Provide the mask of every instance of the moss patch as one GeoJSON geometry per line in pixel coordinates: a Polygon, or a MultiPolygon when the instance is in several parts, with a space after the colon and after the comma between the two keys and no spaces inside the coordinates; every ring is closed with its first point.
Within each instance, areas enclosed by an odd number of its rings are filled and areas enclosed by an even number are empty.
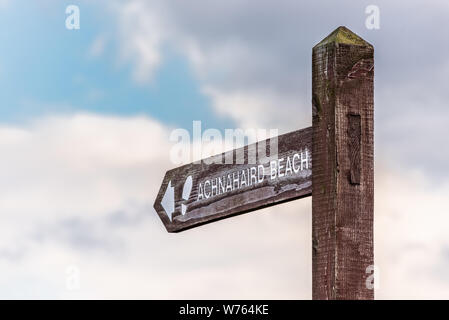
{"type": "Polygon", "coordinates": [[[316,47],[333,43],[337,43],[354,45],[361,46],[373,46],[367,42],[357,35],[345,27],[344,26],[340,26],[335,30],[328,36],[315,46],[316,47]]]}

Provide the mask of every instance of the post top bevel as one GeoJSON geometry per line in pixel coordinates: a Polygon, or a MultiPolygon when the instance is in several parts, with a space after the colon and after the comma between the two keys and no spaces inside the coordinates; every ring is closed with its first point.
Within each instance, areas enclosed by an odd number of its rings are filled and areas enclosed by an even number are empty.
{"type": "Polygon", "coordinates": [[[347,44],[359,46],[367,46],[372,47],[372,45],[360,37],[344,26],[340,26],[331,33],[319,43],[313,47],[314,49],[321,46],[332,44],[347,44]]]}

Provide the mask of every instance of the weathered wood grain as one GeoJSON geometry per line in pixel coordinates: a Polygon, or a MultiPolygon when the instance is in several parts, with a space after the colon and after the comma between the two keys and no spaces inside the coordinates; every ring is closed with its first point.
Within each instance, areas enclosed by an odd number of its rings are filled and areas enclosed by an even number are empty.
{"type": "Polygon", "coordinates": [[[374,203],[373,118],[374,104],[373,100],[374,50],[371,45],[344,27],[340,27],[321,42],[313,48],[312,60],[313,144],[312,150],[313,158],[312,234],[313,262],[313,299],[374,299],[374,292],[366,287],[366,268],[373,263],[373,217],[374,203]]]}
{"type": "Polygon", "coordinates": [[[361,118],[359,114],[348,114],[348,151],[350,163],[350,180],[351,184],[360,184],[361,170],[361,118]]]}
{"type": "MultiPolygon", "coordinates": [[[[248,150],[257,150],[258,145],[253,145],[231,151],[236,159],[238,152],[243,152],[245,156],[243,164],[208,164],[213,159],[228,159],[229,153],[206,159],[197,164],[193,163],[168,171],[165,176],[154,204],[155,209],[165,226],[168,232],[177,232],[228,217],[311,195],[312,189],[312,127],[278,136],[278,155],[275,159],[284,159],[283,165],[285,166],[287,157],[291,159],[296,154],[302,153],[305,159],[306,151],[309,159],[307,169],[304,162],[303,170],[271,180],[270,169],[270,160],[257,157],[255,164],[248,163],[248,150]],[[212,179],[223,177],[240,170],[246,170],[262,164],[264,168],[264,178],[263,182],[206,198],[200,196],[199,183],[212,179]],[[161,203],[169,183],[174,188],[175,208],[171,221],[161,203]],[[193,186],[187,201],[182,198],[185,181],[190,175],[193,179],[193,186]],[[187,206],[186,214],[182,214],[182,205],[187,206]]],[[[266,155],[271,156],[269,149],[270,144],[268,140],[264,142],[267,149],[266,155]]],[[[295,167],[299,169],[297,161],[295,167]]]]}

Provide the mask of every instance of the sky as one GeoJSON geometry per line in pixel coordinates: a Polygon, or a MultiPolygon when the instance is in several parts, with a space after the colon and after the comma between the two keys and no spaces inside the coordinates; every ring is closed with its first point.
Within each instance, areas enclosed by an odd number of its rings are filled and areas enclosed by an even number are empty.
{"type": "Polygon", "coordinates": [[[293,1],[289,0],[167,1],[51,1],[0,0],[0,254],[0,298],[19,298],[230,299],[311,299],[311,198],[302,199],[175,234],[168,234],[152,206],[166,170],[175,167],[170,161],[170,133],[177,128],[192,129],[192,121],[201,119],[203,128],[274,128],[284,133],[311,125],[311,48],[339,26],[343,24],[375,46],[375,264],[380,269],[376,299],[449,299],[449,218],[449,180],[447,139],[449,116],[448,108],[449,40],[448,1],[293,1]],[[380,8],[380,29],[367,30],[365,7],[374,4],[380,8]],[[68,30],[65,25],[67,5],[77,5],[80,10],[80,29],[68,30]]]}

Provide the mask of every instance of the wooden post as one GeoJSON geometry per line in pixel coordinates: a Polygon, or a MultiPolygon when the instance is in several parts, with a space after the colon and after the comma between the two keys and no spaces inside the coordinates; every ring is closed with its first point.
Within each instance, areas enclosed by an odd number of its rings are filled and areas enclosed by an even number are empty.
{"type": "Polygon", "coordinates": [[[365,285],[367,277],[366,268],[373,264],[373,222],[374,200],[373,118],[374,104],[373,99],[374,47],[344,27],[340,27],[313,48],[312,61],[312,82],[313,122],[312,155],[313,163],[312,191],[313,299],[374,299],[374,292],[365,285]]]}

